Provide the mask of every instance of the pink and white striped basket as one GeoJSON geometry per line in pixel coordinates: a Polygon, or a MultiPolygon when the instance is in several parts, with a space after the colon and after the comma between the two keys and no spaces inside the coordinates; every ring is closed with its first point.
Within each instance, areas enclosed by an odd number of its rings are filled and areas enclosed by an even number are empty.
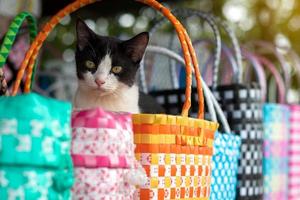
{"type": "Polygon", "coordinates": [[[299,200],[300,198],[300,105],[289,105],[291,113],[290,118],[290,131],[289,150],[289,200],[299,200]]]}
{"type": "Polygon", "coordinates": [[[135,185],[143,184],[147,179],[142,167],[135,159],[134,152],[133,133],[131,115],[127,113],[119,113],[103,111],[101,108],[77,111],[73,111],[72,116],[72,150],[71,150],[74,166],[75,176],[76,180],[73,189],[73,199],[87,199],[91,200],[102,199],[106,200],[111,199],[115,200],[122,199],[133,199],[133,195],[135,190],[135,185]]]}

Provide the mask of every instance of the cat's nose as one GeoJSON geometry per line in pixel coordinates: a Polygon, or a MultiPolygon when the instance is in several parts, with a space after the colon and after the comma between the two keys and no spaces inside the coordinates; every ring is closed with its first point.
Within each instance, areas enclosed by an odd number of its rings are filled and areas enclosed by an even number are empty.
{"type": "Polygon", "coordinates": [[[95,78],[95,83],[99,86],[103,86],[101,85],[105,84],[105,81],[97,78],[96,80],[95,78]]]}

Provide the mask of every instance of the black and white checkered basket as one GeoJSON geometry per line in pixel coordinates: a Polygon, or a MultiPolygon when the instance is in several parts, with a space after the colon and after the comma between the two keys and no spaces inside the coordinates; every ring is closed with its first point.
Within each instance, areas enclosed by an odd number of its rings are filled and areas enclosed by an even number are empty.
{"type": "Polygon", "coordinates": [[[238,188],[237,199],[246,200],[257,200],[262,199],[263,193],[263,174],[262,170],[263,148],[263,136],[262,115],[261,92],[258,86],[254,85],[232,84],[233,85],[222,86],[218,86],[216,91],[214,93],[222,108],[233,131],[237,134],[241,136],[242,143],[241,144],[241,154],[239,162],[238,181],[238,188]]]}
{"type": "MultiPolygon", "coordinates": [[[[233,32],[226,24],[221,24],[232,40],[236,56],[239,72],[233,75],[238,77],[233,78],[233,83],[228,85],[222,85],[215,87],[214,94],[226,116],[232,130],[234,132],[241,137],[241,149],[239,163],[238,177],[237,194],[236,199],[241,200],[259,200],[263,198],[263,172],[262,168],[263,152],[263,136],[262,113],[262,95],[261,88],[256,84],[243,84],[241,76],[242,63],[240,59],[242,58],[241,51],[233,32]]],[[[258,73],[259,82],[262,83],[261,78],[261,73],[258,73]]],[[[252,66],[257,70],[256,64],[252,66]]],[[[214,89],[216,84],[212,85],[214,89]]]]}

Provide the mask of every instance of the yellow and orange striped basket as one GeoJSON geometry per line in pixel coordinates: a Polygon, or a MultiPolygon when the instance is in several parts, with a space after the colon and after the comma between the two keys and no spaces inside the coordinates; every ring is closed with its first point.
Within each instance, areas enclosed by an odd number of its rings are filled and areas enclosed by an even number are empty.
{"type": "Polygon", "coordinates": [[[209,199],[211,174],[211,164],[214,135],[217,125],[214,123],[202,120],[176,116],[158,115],[149,115],[142,114],[133,116],[134,126],[134,137],[136,145],[136,157],[141,163],[146,171],[148,178],[148,182],[140,188],[136,195],[143,199],[209,199]]]}
{"type": "MultiPolygon", "coordinates": [[[[200,74],[196,55],[186,31],[181,24],[172,14],[168,9],[155,0],[135,0],[149,6],[155,9],[164,15],[173,25],[178,35],[184,55],[186,66],[186,97],[181,116],[175,116],[158,114],[154,115],[150,114],[137,114],[133,115],[133,119],[134,137],[136,145],[136,157],[142,164],[148,176],[148,182],[142,187],[137,189],[136,194],[137,199],[189,199],[208,200],[210,191],[211,168],[211,161],[213,149],[214,134],[218,127],[217,123],[204,120],[204,102],[203,93],[200,80],[200,74]],[[199,106],[198,118],[189,118],[188,115],[191,103],[192,67],[194,67],[194,73],[196,77],[199,106]]],[[[26,70],[25,92],[29,92],[33,67],[39,51],[48,35],[51,31],[59,22],[64,17],[86,5],[96,2],[98,0],[76,0],[67,6],[50,19],[39,33],[27,52],[24,60],[21,65],[13,90],[13,96],[17,93],[21,80],[26,70]]]]}
{"type": "Polygon", "coordinates": [[[144,1],[151,2],[151,6],[162,12],[165,17],[167,17],[174,26],[176,30],[183,50],[186,67],[186,90],[185,94],[186,98],[183,107],[181,116],[177,116],[157,114],[137,114],[133,115],[134,140],[136,145],[136,157],[142,164],[148,176],[148,182],[137,191],[136,197],[140,197],[140,199],[189,199],[208,200],[210,192],[211,169],[212,170],[211,164],[213,149],[214,134],[218,127],[217,123],[206,121],[203,119],[204,105],[203,93],[200,80],[200,74],[197,59],[189,37],[186,31],[169,10],[155,1],[144,1]],[[198,119],[190,118],[188,116],[190,105],[192,74],[192,65],[194,67],[197,83],[197,88],[199,103],[198,119]]]}

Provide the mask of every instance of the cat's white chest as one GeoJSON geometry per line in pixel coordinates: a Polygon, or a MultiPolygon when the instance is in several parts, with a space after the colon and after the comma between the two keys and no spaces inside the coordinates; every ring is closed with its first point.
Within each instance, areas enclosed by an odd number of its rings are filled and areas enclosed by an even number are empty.
{"type": "Polygon", "coordinates": [[[77,109],[86,109],[98,107],[101,107],[106,110],[111,111],[121,112],[139,113],[140,111],[138,104],[139,95],[138,88],[138,87],[134,85],[135,86],[129,87],[125,86],[119,89],[113,94],[110,95],[100,96],[94,91],[87,91],[85,90],[79,86],[76,92],[74,100],[74,108],[77,109]]]}

